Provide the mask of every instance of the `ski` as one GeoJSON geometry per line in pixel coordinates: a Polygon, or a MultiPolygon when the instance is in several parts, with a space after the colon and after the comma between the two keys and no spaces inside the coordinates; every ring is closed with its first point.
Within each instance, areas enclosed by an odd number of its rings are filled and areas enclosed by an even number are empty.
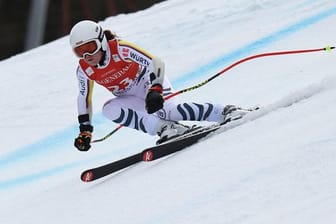
{"type": "Polygon", "coordinates": [[[142,161],[146,162],[155,160],[176,152],[194,144],[199,140],[214,131],[221,127],[221,125],[212,125],[214,126],[198,128],[193,131],[187,133],[183,135],[168,140],[161,144],[151,147],[145,149],[141,152],[119,160],[97,167],[82,172],[81,177],[82,182],[90,182],[124,169],[142,161]]]}
{"type": "Polygon", "coordinates": [[[142,161],[148,162],[151,161],[161,158],[179,151],[188,147],[196,143],[201,139],[207,136],[211,133],[216,131],[225,124],[216,124],[218,125],[214,125],[207,127],[203,127],[194,131],[177,137],[167,141],[159,145],[154,146],[146,149],[142,151],[141,155],[142,157],[142,161]]]}
{"type": "MultiPolygon", "coordinates": [[[[151,161],[156,160],[184,149],[191,146],[208,136],[212,133],[225,131],[231,129],[240,125],[244,123],[250,119],[245,119],[237,118],[237,120],[228,121],[224,123],[220,124],[215,124],[210,126],[204,127],[197,127],[186,133],[180,136],[175,137],[164,142],[158,145],[147,148],[142,151],[138,153],[122,159],[98,167],[92,168],[82,172],[81,177],[82,182],[90,182],[122,170],[142,161],[147,162],[151,161]]],[[[252,111],[260,109],[257,107],[250,111],[252,111]]]]}
{"type": "Polygon", "coordinates": [[[87,171],[82,172],[81,176],[81,180],[84,182],[90,182],[106,176],[128,167],[141,161],[142,161],[142,153],[138,153],[122,159],[101,166],[86,170],[87,171]]]}

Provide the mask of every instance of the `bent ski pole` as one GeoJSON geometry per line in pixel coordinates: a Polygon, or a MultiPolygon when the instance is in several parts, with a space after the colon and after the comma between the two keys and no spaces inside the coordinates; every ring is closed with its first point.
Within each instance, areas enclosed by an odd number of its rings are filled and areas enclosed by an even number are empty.
{"type": "MultiPolygon", "coordinates": [[[[335,49],[335,47],[327,46],[328,47],[312,49],[295,50],[287,51],[283,51],[264,53],[254,55],[247,57],[244,58],[230,65],[217,73],[206,80],[198,84],[188,88],[183,89],[171,94],[164,98],[166,100],[186,92],[194,90],[208,83],[224,73],[244,62],[258,58],[264,57],[281,55],[294,54],[308,53],[322,51],[330,51],[334,49],[335,49]]],[[[105,136],[102,138],[91,141],[91,143],[99,142],[103,141],[108,138],[123,127],[122,126],[121,124],[105,136]]]]}

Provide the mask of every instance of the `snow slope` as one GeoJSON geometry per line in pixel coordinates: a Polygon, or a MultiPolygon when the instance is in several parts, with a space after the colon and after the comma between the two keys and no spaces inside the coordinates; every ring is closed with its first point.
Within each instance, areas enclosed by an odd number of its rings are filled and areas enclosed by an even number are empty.
{"type": "MultiPolygon", "coordinates": [[[[77,135],[76,108],[77,83],[74,75],[77,62],[68,45],[68,36],[0,62],[0,66],[3,76],[0,85],[1,104],[0,193],[0,222],[8,224],[39,223],[137,223],[141,224],[160,223],[249,223],[332,223],[336,221],[335,209],[336,199],[336,123],[334,119],[336,108],[336,92],[335,51],[269,57],[252,60],[238,66],[201,88],[180,96],[186,100],[219,102],[244,106],[259,104],[263,106],[265,115],[236,128],[224,132],[172,156],[150,163],[142,163],[124,171],[90,184],[81,182],[79,176],[82,170],[116,160],[137,152],[154,143],[156,139],[130,129],[124,128],[107,140],[96,144],[88,153],[81,153],[72,146],[73,138],[77,135]]],[[[162,57],[166,63],[166,72],[177,89],[193,86],[240,59],[257,53],[288,50],[319,48],[335,44],[336,2],[331,0],[306,0],[288,1],[266,0],[207,0],[169,0],[144,11],[108,18],[100,24],[114,30],[122,37],[162,57]]],[[[101,105],[112,96],[97,85],[94,93],[95,129],[94,138],[102,137],[117,126],[101,116],[101,105]]]]}

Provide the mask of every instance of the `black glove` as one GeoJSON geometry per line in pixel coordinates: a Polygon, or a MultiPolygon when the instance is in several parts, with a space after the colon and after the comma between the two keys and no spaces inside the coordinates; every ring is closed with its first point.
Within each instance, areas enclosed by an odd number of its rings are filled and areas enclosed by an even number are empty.
{"type": "Polygon", "coordinates": [[[91,146],[90,144],[92,135],[91,132],[87,131],[82,131],[76,139],[75,137],[74,146],[80,151],[87,151],[89,150],[91,146]]]}
{"type": "Polygon", "coordinates": [[[146,105],[146,109],[149,114],[151,114],[163,108],[164,98],[163,100],[162,91],[162,86],[159,84],[154,84],[148,91],[145,101],[146,105]]]}

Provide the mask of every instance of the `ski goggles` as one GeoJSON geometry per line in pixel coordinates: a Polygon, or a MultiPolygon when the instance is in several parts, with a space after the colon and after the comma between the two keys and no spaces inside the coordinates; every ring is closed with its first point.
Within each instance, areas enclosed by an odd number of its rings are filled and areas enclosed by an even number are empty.
{"type": "Polygon", "coordinates": [[[87,55],[91,55],[89,56],[96,54],[101,48],[101,42],[97,39],[93,39],[80,45],[74,48],[73,50],[78,57],[84,59],[87,55]]]}

